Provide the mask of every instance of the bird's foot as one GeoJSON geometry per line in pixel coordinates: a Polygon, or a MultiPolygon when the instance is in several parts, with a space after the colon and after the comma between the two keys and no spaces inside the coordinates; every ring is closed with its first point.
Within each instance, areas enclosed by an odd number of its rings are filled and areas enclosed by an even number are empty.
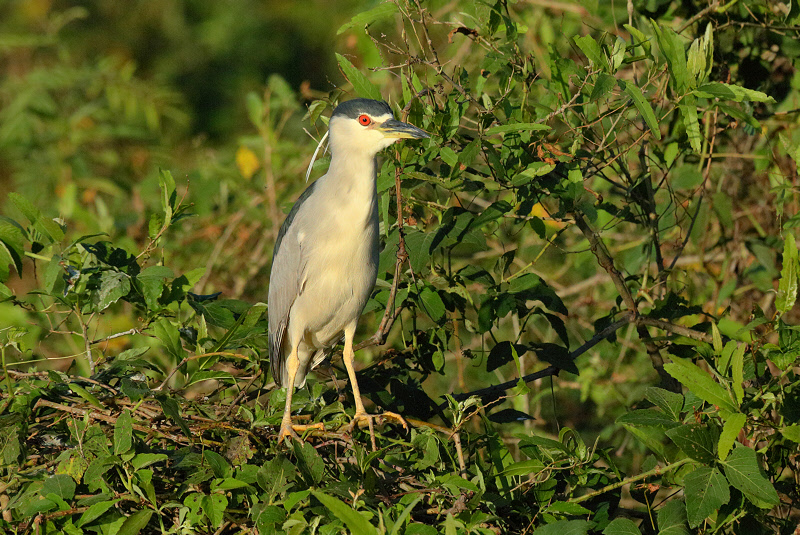
{"type": "Polygon", "coordinates": [[[402,425],[407,432],[409,430],[409,426],[405,419],[398,414],[389,411],[374,415],[364,412],[357,412],[348,426],[348,431],[351,433],[358,427],[363,429],[365,421],[369,429],[372,447],[374,452],[376,450],[376,446],[374,434],[374,422],[376,419],[379,424],[384,423],[384,420],[389,419],[394,420],[402,425]]]}
{"type": "Polygon", "coordinates": [[[393,420],[397,423],[402,425],[406,432],[410,430],[409,425],[405,418],[398,414],[390,411],[387,411],[375,416],[384,420],[388,419],[393,420]]]}
{"type": "Polygon", "coordinates": [[[310,430],[324,430],[324,424],[320,422],[313,424],[293,424],[291,422],[282,422],[282,424],[278,436],[278,442],[279,444],[283,442],[285,438],[290,437],[296,440],[302,440],[298,434],[299,433],[304,433],[310,430]]]}

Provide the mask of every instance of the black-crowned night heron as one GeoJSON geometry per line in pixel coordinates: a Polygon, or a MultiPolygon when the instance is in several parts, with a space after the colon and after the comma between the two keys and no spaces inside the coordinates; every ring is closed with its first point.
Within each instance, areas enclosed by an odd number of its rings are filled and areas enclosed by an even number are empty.
{"type": "Polygon", "coordinates": [[[379,225],[376,183],[377,170],[376,153],[402,138],[428,138],[428,134],[416,127],[395,119],[389,106],[384,102],[366,99],[354,99],[336,106],[329,123],[329,141],[331,160],[328,172],[308,187],[299,198],[282,225],[275,245],[269,288],[268,305],[271,370],[276,383],[287,388],[286,404],[279,434],[279,443],[287,436],[297,436],[290,417],[293,389],[304,385],[307,373],[324,359],[327,351],[344,337],[343,359],[353,391],[356,407],[353,425],[370,417],[364,409],[355,375],[353,341],[358,320],[375,285],[379,259],[379,225]]]}

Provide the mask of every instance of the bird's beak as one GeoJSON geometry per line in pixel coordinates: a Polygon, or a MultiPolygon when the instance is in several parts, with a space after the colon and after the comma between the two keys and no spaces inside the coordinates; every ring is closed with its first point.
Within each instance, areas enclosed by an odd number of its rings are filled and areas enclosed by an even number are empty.
{"type": "Polygon", "coordinates": [[[381,124],[377,129],[384,134],[385,138],[429,138],[430,136],[424,131],[410,124],[393,119],[389,119],[381,124]]]}

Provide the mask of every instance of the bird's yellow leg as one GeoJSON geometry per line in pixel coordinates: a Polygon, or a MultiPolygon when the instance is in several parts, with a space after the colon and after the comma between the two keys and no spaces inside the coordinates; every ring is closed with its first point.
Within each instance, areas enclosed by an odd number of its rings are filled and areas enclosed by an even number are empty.
{"type": "Polygon", "coordinates": [[[286,363],[290,380],[286,386],[287,390],[286,404],[278,437],[278,443],[280,443],[287,437],[291,437],[299,440],[298,432],[304,432],[310,429],[323,429],[323,424],[319,423],[310,425],[296,425],[292,423],[291,416],[292,399],[294,390],[295,381],[299,366],[299,360],[297,356],[297,348],[294,348],[286,363]]]}
{"type": "Polygon", "coordinates": [[[407,430],[409,429],[408,425],[404,418],[398,414],[391,412],[385,412],[379,415],[371,415],[366,412],[362,401],[354,367],[354,361],[353,340],[354,330],[345,330],[345,340],[343,354],[343,360],[348,373],[353,392],[356,410],[353,420],[350,425],[350,429],[352,430],[363,421],[367,422],[370,432],[373,449],[375,449],[375,445],[373,421],[374,418],[384,418],[393,419],[400,423],[407,430]]]}
{"type": "Polygon", "coordinates": [[[291,418],[291,410],[294,385],[299,365],[299,360],[297,356],[297,347],[294,346],[287,360],[286,365],[288,370],[289,380],[286,386],[287,391],[285,407],[278,437],[278,443],[282,442],[286,436],[290,436],[294,438],[299,438],[293,428],[291,418]]]}

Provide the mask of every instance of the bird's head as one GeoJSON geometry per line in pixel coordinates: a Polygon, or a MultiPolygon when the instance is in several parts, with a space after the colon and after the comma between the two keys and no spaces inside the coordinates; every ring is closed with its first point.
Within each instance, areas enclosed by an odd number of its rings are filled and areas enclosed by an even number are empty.
{"type": "Polygon", "coordinates": [[[349,152],[358,152],[372,156],[401,138],[429,138],[428,134],[422,130],[410,124],[396,120],[387,102],[360,98],[347,101],[338,105],[333,112],[329,125],[329,130],[331,149],[334,154],[340,149],[349,152]]]}

